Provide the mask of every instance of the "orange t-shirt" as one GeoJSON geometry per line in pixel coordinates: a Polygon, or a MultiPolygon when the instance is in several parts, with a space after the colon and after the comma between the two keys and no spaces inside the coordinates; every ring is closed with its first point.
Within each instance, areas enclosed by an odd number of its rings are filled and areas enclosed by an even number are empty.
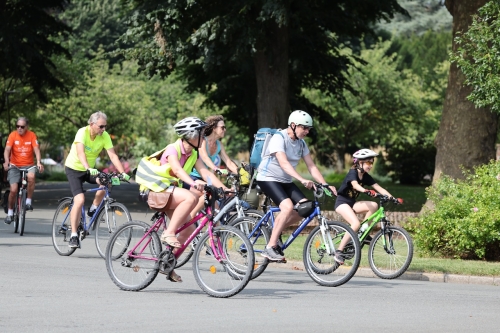
{"type": "Polygon", "coordinates": [[[38,147],[39,145],[36,135],[34,132],[27,130],[25,135],[21,136],[16,130],[10,134],[6,143],[6,147],[11,147],[10,158],[10,163],[20,167],[34,165],[34,147],[38,147]]]}

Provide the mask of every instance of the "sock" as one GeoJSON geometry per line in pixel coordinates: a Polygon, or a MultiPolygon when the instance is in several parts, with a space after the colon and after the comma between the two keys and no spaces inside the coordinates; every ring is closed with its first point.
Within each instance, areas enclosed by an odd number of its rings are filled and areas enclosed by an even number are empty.
{"type": "Polygon", "coordinates": [[[76,232],[72,232],[71,235],[71,237],[78,237],[78,234],[76,232]]]}
{"type": "Polygon", "coordinates": [[[32,199],[31,198],[27,198],[26,201],[26,205],[31,205],[32,201],[32,199]]]}
{"type": "Polygon", "coordinates": [[[89,210],[91,212],[96,210],[97,206],[96,206],[93,204],[92,204],[89,210]]]}
{"type": "Polygon", "coordinates": [[[9,216],[13,216],[13,209],[8,209],[8,214],[9,216]]]}

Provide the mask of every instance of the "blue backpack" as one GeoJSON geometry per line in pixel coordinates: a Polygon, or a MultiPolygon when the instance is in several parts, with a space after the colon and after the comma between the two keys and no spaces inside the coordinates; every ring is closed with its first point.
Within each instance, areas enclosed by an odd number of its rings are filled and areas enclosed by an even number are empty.
{"type": "Polygon", "coordinates": [[[253,168],[257,169],[264,156],[265,152],[270,140],[275,133],[279,133],[281,136],[280,129],[266,128],[260,128],[254,136],[255,139],[250,152],[250,164],[253,168]]]}

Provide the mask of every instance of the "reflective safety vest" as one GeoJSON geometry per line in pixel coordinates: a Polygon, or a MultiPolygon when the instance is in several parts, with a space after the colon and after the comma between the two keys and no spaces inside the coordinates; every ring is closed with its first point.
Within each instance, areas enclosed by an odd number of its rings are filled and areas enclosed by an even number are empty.
{"type": "MultiPolygon", "coordinates": [[[[137,183],[141,185],[140,188],[141,191],[148,189],[154,192],[161,192],[167,189],[171,184],[176,183],[180,188],[182,185],[182,181],[175,176],[169,163],[160,166],[160,159],[166,148],[165,148],[147,157],[142,158],[137,168],[135,178],[137,183]]],[[[186,161],[183,168],[188,174],[192,171],[198,158],[198,153],[195,149],[186,161]]],[[[182,140],[180,139],[174,143],[177,153],[179,161],[181,157],[181,148],[182,140]]]]}

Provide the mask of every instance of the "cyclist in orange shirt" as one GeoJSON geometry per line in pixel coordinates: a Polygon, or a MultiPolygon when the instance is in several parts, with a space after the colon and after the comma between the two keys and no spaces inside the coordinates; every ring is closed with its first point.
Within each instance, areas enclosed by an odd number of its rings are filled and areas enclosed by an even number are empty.
{"type": "MultiPolygon", "coordinates": [[[[9,168],[11,164],[17,167],[29,167],[35,165],[32,153],[36,154],[38,171],[43,172],[44,168],[41,162],[41,158],[39,146],[36,134],[28,129],[29,124],[28,119],[24,117],[19,117],[16,123],[17,130],[12,132],[7,139],[4,155],[5,162],[3,166],[6,171],[8,170],[7,179],[10,184],[10,192],[8,202],[8,209],[7,216],[5,220],[5,224],[10,224],[13,220],[13,210],[16,194],[18,190],[18,184],[20,180],[20,171],[16,168],[9,168]]],[[[28,190],[26,202],[26,209],[31,211],[33,210],[32,201],[32,197],[35,187],[35,169],[31,169],[28,174],[28,190]]]]}

